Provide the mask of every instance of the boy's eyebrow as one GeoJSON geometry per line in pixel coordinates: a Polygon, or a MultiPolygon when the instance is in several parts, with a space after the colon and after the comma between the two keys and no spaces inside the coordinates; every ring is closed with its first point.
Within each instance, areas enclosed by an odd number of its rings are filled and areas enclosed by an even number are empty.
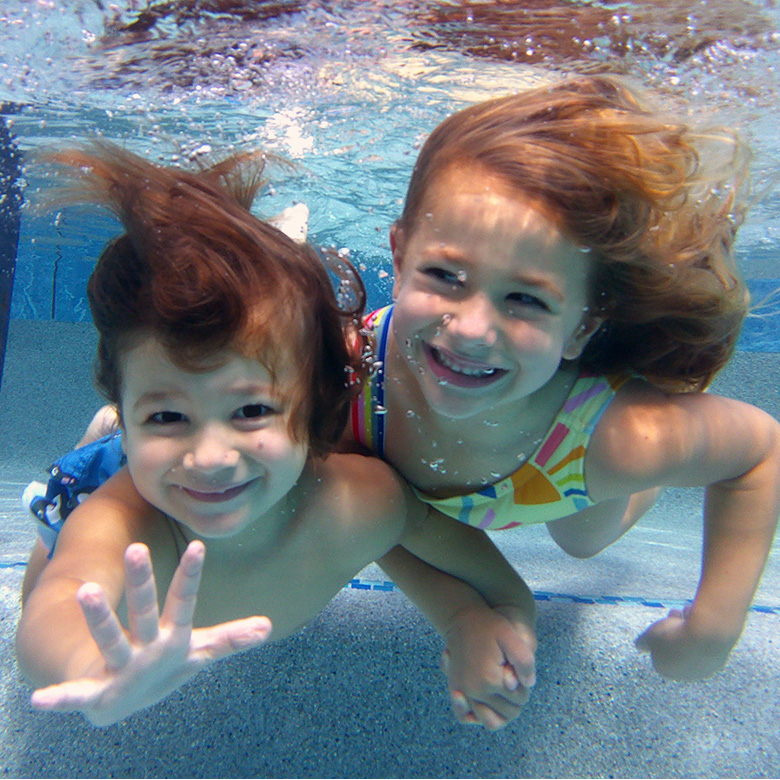
{"type": "Polygon", "coordinates": [[[133,409],[145,404],[150,404],[158,403],[162,401],[177,397],[179,393],[172,391],[159,390],[161,391],[150,391],[143,394],[137,399],[133,405],[133,409]]]}
{"type": "MultiPolygon", "coordinates": [[[[229,396],[239,396],[244,397],[258,395],[275,397],[279,395],[278,389],[270,383],[250,382],[238,382],[228,387],[222,388],[222,394],[229,396]]],[[[182,394],[175,390],[160,390],[143,393],[133,404],[133,408],[148,404],[154,404],[179,398],[182,394]]]]}

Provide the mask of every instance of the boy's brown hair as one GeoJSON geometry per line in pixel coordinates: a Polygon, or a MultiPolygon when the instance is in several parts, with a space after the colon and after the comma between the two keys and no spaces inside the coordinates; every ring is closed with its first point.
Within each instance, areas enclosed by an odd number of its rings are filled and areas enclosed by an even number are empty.
{"type": "Polygon", "coordinates": [[[99,338],[96,366],[96,383],[111,402],[120,403],[122,382],[120,356],[136,336],[149,332],[164,344],[172,360],[187,370],[202,370],[219,350],[229,349],[261,361],[276,380],[282,373],[295,378],[277,389],[291,406],[291,436],[307,443],[316,455],[330,451],[343,431],[351,397],[364,379],[365,369],[359,350],[352,348],[366,296],[358,276],[344,259],[321,256],[310,246],[298,244],[275,228],[252,215],[248,210],[262,184],[266,157],[259,153],[237,154],[210,168],[194,172],[154,164],[111,143],[101,141],[49,154],[47,158],[67,168],[72,186],[60,190],[60,200],[95,203],[109,207],[123,223],[125,232],[106,245],[88,282],[88,299],[99,338]],[[324,259],[341,281],[340,298],[350,298],[344,309],[338,304],[324,259]]]}

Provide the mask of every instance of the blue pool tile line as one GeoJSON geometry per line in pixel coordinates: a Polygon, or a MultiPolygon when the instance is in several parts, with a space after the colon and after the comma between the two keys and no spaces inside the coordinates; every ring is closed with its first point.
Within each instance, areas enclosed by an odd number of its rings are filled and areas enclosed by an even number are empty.
{"type": "MultiPolygon", "coordinates": [[[[585,596],[544,591],[533,591],[535,601],[563,602],[568,603],[598,605],[636,605],[664,609],[680,608],[692,602],[688,600],[665,599],[661,600],[636,596],[585,596]]],[[[372,581],[353,578],[344,588],[367,591],[400,592],[399,588],[391,581],[372,581]]],[[[752,605],[749,611],[763,614],[780,615],[780,606],[752,605]]],[[[0,569],[26,568],[26,561],[14,561],[12,562],[0,562],[0,569]]]]}
{"type": "MultiPolygon", "coordinates": [[[[534,591],[533,595],[536,601],[564,602],[569,603],[599,605],[636,605],[664,609],[681,608],[690,603],[690,600],[662,599],[664,600],[635,596],[584,596],[543,591],[534,591]]],[[[390,581],[370,581],[353,578],[345,588],[361,590],[369,590],[391,592],[400,592],[399,588],[390,581]]],[[[765,614],[780,615],[780,606],[752,605],[749,611],[765,614]]]]}

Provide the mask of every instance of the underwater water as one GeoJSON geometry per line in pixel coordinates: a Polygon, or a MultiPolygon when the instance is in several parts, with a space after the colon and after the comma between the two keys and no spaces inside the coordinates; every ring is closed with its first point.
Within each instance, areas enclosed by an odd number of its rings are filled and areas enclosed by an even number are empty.
{"type": "Polygon", "coordinates": [[[652,89],[681,116],[738,128],[754,146],[753,185],[758,200],[736,242],[739,264],[760,307],[745,326],[734,367],[727,370],[722,391],[780,413],[780,244],[780,138],[776,130],[780,89],[780,7],[772,0],[589,2],[582,1],[315,0],[0,0],[0,115],[24,166],[17,252],[0,263],[0,279],[8,288],[9,339],[0,416],[0,576],[3,666],[0,670],[0,777],[80,776],[767,776],[780,775],[778,658],[780,578],[776,551],[756,601],[758,622],[718,683],[674,686],[661,681],[636,657],[631,640],[664,609],[693,594],[700,550],[699,509],[672,492],[647,525],[632,531],[623,547],[576,567],[550,551],[536,529],[496,536],[513,562],[521,562],[540,603],[540,680],[526,716],[499,736],[458,727],[449,714],[436,662],[438,642],[414,611],[373,583],[371,572],[299,635],[267,649],[261,663],[235,658],[148,714],[96,733],[78,718],[32,715],[13,663],[12,646],[22,562],[34,532],[17,507],[20,487],[75,441],[98,400],[88,389],[92,348],[85,285],[97,254],[117,227],[110,217],[75,208],[45,215],[34,208],[51,181],[33,162],[36,149],[100,135],[161,161],[184,163],[257,147],[291,160],[295,168],[275,167],[254,211],[267,218],[300,201],[309,206],[309,241],[347,250],[364,277],[371,307],[388,302],[392,283],[388,229],[398,214],[417,151],[429,131],[448,114],[470,103],[577,72],[616,71],[652,89]]]}
{"type": "MultiPolygon", "coordinates": [[[[563,73],[597,69],[617,71],[658,89],[683,114],[736,126],[752,138],[757,151],[754,172],[758,183],[772,176],[778,159],[773,116],[778,84],[778,11],[774,3],[706,2],[684,4],[685,12],[672,3],[498,2],[307,2],[207,1],[106,3],[95,0],[64,2],[3,0],[0,33],[0,103],[22,152],[67,140],[100,135],[161,160],[223,155],[237,148],[258,147],[295,161],[297,170],[272,172],[269,192],[257,202],[257,212],[267,217],[298,201],[310,206],[310,238],[316,243],[348,248],[364,273],[373,303],[386,300],[389,288],[387,228],[398,215],[416,150],[428,132],[446,115],[470,102],[524,88],[563,73]]],[[[114,226],[88,217],[65,214],[37,217],[28,210],[22,222],[11,318],[89,320],[82,290],[94,255],[114,226]]],[[[777,195],[764,201],[741,236],[745,273],[773,246],[778,232],[777,195]]],[[[27,200],[34,203],[41,182],[33,167],[26,171],[27,200]]]]}

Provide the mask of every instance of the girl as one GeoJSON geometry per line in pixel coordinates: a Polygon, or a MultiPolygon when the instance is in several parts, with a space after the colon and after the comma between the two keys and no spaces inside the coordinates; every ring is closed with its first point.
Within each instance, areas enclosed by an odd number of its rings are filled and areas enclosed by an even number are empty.
{"type": "MultiPolygon", "coordinates": [[[[334,264],[352,298],[348,312],[338,307],[325,266],[315,252],[250,215],[248,208],[261,182],[262,156],[236,156],[199,175],[158,167],[106,143],[59,154],[54,159],[70,168],[78,188],[76,197],[112,206],[126,232],[106,246],[89,281],[88,297],[99,336],[97,371],[98,385],[118,408],[127,465],[70,514],[61,529],[50,562],[39,543],[26,571],[26,598],[17,635],[17,654],[22,671],[37,687],[33,705],[46,710],[80,710],[96,725],[111,723],[161,699],[211,660],[263,643],[271,631],[282,638],[320,610],[359,570],[414,532],[421,509],[389,466],[374,458],[347,454],[325,458],[344,428],[350,399],[366,372],[359,351],[348,350],[365,297],[359,280],[334,264]],[[161,618],[158,613],[156,581],[170,585],[161,618]],[[210,553],[204,567],[205,540],[210,553]]],[[[532,595],[494,548],[494,569],[485,577],[465,556],[453,569],[477,574],[476,591],[453,577],[439,584],[449,595],[434,618],[444,631],[461,623],[460,612],[495,605],[497,620],[533,619],[532,595]]],[[[505,654],[514,655],[512,631],[504,631],[505,654]]],[[[473,541],[464,526],[463,549],[473,541]]]]}
{"type": "MultiPolygon", "coordinates": [[[[497,530],[543,522],[562,549],[579,558],[593,555],[623,535],[650,506],[663,485],[706,486],[703,568],[693,604],[652,625],[637,641],[664,677],[698,680],[720,670],[739,637],[772,542],[780,500],[780,425],[758,408],[703,392],[731,355],[749,305],[747,291],[734,266],[731,247],[744,210],[740,198],[747,162],[745,150],[730,132],[700,134],[669,117],[652,111],[638,94],[611,77],[583,77],[473,106],[446,119],[428,138],[415,165],[402,216],[390,232],[395,273],[393,304],[370,318],[382,370],[353,408],[352,436],[394,465],[433,510],[475,528],[497,530]]],[[[476,655],[450,646],[450,686],[462,720],[493,718],[477,700],[485,677],[476,655]]],[[[425,608],[437,600],[423,569],[400,550],[385,561],[390,575],[425,608]]]]}

